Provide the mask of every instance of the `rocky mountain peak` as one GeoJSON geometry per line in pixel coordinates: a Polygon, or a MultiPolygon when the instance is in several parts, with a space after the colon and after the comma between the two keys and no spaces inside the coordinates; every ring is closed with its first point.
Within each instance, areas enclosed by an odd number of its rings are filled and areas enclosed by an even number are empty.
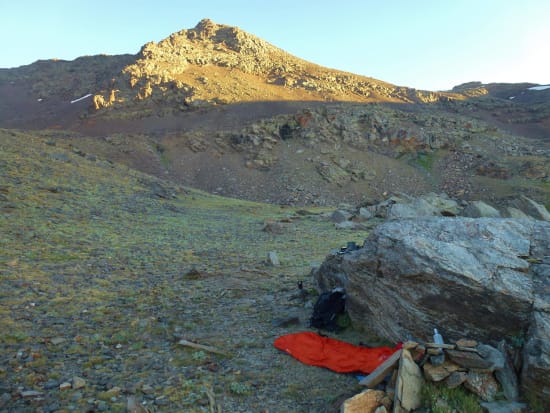
{"type": "MultiPolygon", "coordinates": [[[[208,19],[202,19],[194,28],[182,30],[157,43],[153,42],[148,43],[142,48],[136,65],[144,68],[157,69],[164,63],[174,66],[165,68],[168,72],[175,73],[181,72],[189,65],[195,65],[199,66],[212,65],[228,68],[238,68],[246,73],[267,74],[276,67],[287,62],[290,56],[282,50],[257,37],[246,32],[236,27],[218,24],[208,19]],[[150,62],[157,63],[151,67],[150,62]]],[[[293,61],[300,59],[292,57],[293,61]]]]}
{"type": "Polygon", "coordinates": [[[193,32],[199,34],[203,38],[207,37],[211,37],[212,34],[219,29],[221,25],[218,24],[207,18],[204,18],[196,25],[194,29],[187,31],[189,32],[193,32]]]}
{"type": "Polygon", "coordinates": [[[197,102],[226,102],[279,100],[310,101],[403,102],[435,102],[441,100],[462,98],[456,94],[417,91],[406,87],[400,87],[375,79],[323,67],[294,56],[260,38],[235,27],[216,23],[209,19],[203,19],[194,28],[181,30],[158,42],[150,42],[143,46],[135,63],[125,68],[124,73],[128,76],[133,95],[140,100],[156,95],[163,99],[177,91],[174,101],[197,102]]]}
{"type": "Polygon", "coordinates": [[[253,47],[247,50],[245,46],[256,45],[261,45],[261,48],[270,48],[268,43],[240,29],[241,28],[216,23],[209,19],[203,19],[193,29],[183,30],[175,34],[175,38],[178,35],[186,36],[189,41],[199,41],[221,46],[225,48],[239,53],[243,51],[254,52],[258,52],[260,48],[253,47]]]}

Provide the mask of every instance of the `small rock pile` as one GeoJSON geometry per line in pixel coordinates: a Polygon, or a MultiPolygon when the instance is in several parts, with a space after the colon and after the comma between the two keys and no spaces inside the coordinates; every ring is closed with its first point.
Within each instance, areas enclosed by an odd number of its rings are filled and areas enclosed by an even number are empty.
{"type": "Polygon", "coordinates": [[[469,339],[459,339],[455,344],[421,343],[410,341],[404,343],[403,348],[393,355],[359,383],[368,389],[346,400],[341,407],[341,413],[379,413],[390,412],[407,413],[421,407],[422,402],[421,398],[422,388],[426,382],[443,383],[449,388],[463,386],[481,399],[481,406],[489,412],[525,412],[526,405],[518,401],[519,394],[517,368],[510,354],[514,354],[504,340],[499,343],[498,348],[469,339]]]}

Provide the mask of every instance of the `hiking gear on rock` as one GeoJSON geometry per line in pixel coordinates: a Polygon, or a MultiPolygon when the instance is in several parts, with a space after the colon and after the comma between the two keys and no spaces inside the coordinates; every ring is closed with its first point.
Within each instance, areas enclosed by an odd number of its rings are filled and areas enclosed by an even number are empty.
{"type": "Polygon", "coordinates": [[[345,303],[346,295],[344,290],[338,287],[333,289],[332,291],[322,293],[315,304],[312,316],[310,319],[310,327],[328,330],[329,331],[334,331],[338,330],[337,319],[337,315],[345,313],[345,303]]]}

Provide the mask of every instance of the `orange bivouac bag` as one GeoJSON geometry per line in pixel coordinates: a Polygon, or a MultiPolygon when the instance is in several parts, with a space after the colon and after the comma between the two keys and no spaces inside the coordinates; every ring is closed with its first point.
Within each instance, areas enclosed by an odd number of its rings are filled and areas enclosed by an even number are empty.
{"type": "Polygon", "coordinates": [[[367,374],[373,371],[396,351],[402,347],[399,343],[395,348],[385,347],[376,347],[372,348],[354,345],[338,340],[322,336],[313,332],[302,332],[278,337],[274,342],[274,346],[278,349],[284,351],[305,364],[320,367],[324,367],[339,373],[352,373],[359,372],[367,374]]]}

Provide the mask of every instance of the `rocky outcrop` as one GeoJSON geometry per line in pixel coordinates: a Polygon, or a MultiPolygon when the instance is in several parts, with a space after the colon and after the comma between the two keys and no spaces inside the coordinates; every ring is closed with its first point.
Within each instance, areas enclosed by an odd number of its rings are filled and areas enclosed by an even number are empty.
{"type": "Polygon", "coordinates": [[[445,193],[438,194],[430,193],[418,197],[414,197],[403,193],[399,193],[389,197],[385,200],[377,203],[371,202],[367,205],[361,205],[353,211],[337,211],[342,218],[339,222],[343,221],[344,213],[348,220],[365,221],[374,218],[381,218],[391,220],[423,218],[424,217],[445,216],[449,217],[460,216],[472,218],[494,218],[505,217],[519,219],[533,219],[550,221],[550,214],[545,206],[525,196],[508,200],[506,205],[502,206],[498,209],[483,201],[463,201],[459,202],[451,198],[445,193]]]}
{"type": "Polygon", "coordinates": [[[314,274],[319,288],[323,291],[339,286],[347,290],[349,314],[355,325],[366,327],[393,341],[403,340],[410,336],[424,338],[437,326],[448,338],[468,336],[491,343],[504,338],[525,339],[522,383],[550,401],[550,285],[550,224],[544,221],[482,218],[443,218],[434,218],[388,221],[376,228],[366,241],[363,247],[350,253],[330,255],[314,274]]]}
{"type": "Polygon", "coordinates": [[[437,194],[431,193],[421,197],[414,197],[404,194],[400,194],[389,199],[390,206],[387,211],[386,218],[391,219],[416,218],[420,217],[441,216],[454,216],[460,214],[460,208],[457,202],[451,199],[445,194],[437,194]]]}
{"type": "Polygon", "coordinates": [[[94,95],[92,99],[94,107],[97,110],[111,106],[117,101],[116,94],[118,90],[111,89],[109,93],[109,98],[105,99],[103,95],[99,94],[94,95]]]}
{"type": "Polygon", "coordinates": [[[499,211],[495,208],[488,204],[482,201],[473,201],[462,211],[462,215],[467,217],[476,218],[485,217],[492,218],[496,218],[501,216],[499,211]]]}

